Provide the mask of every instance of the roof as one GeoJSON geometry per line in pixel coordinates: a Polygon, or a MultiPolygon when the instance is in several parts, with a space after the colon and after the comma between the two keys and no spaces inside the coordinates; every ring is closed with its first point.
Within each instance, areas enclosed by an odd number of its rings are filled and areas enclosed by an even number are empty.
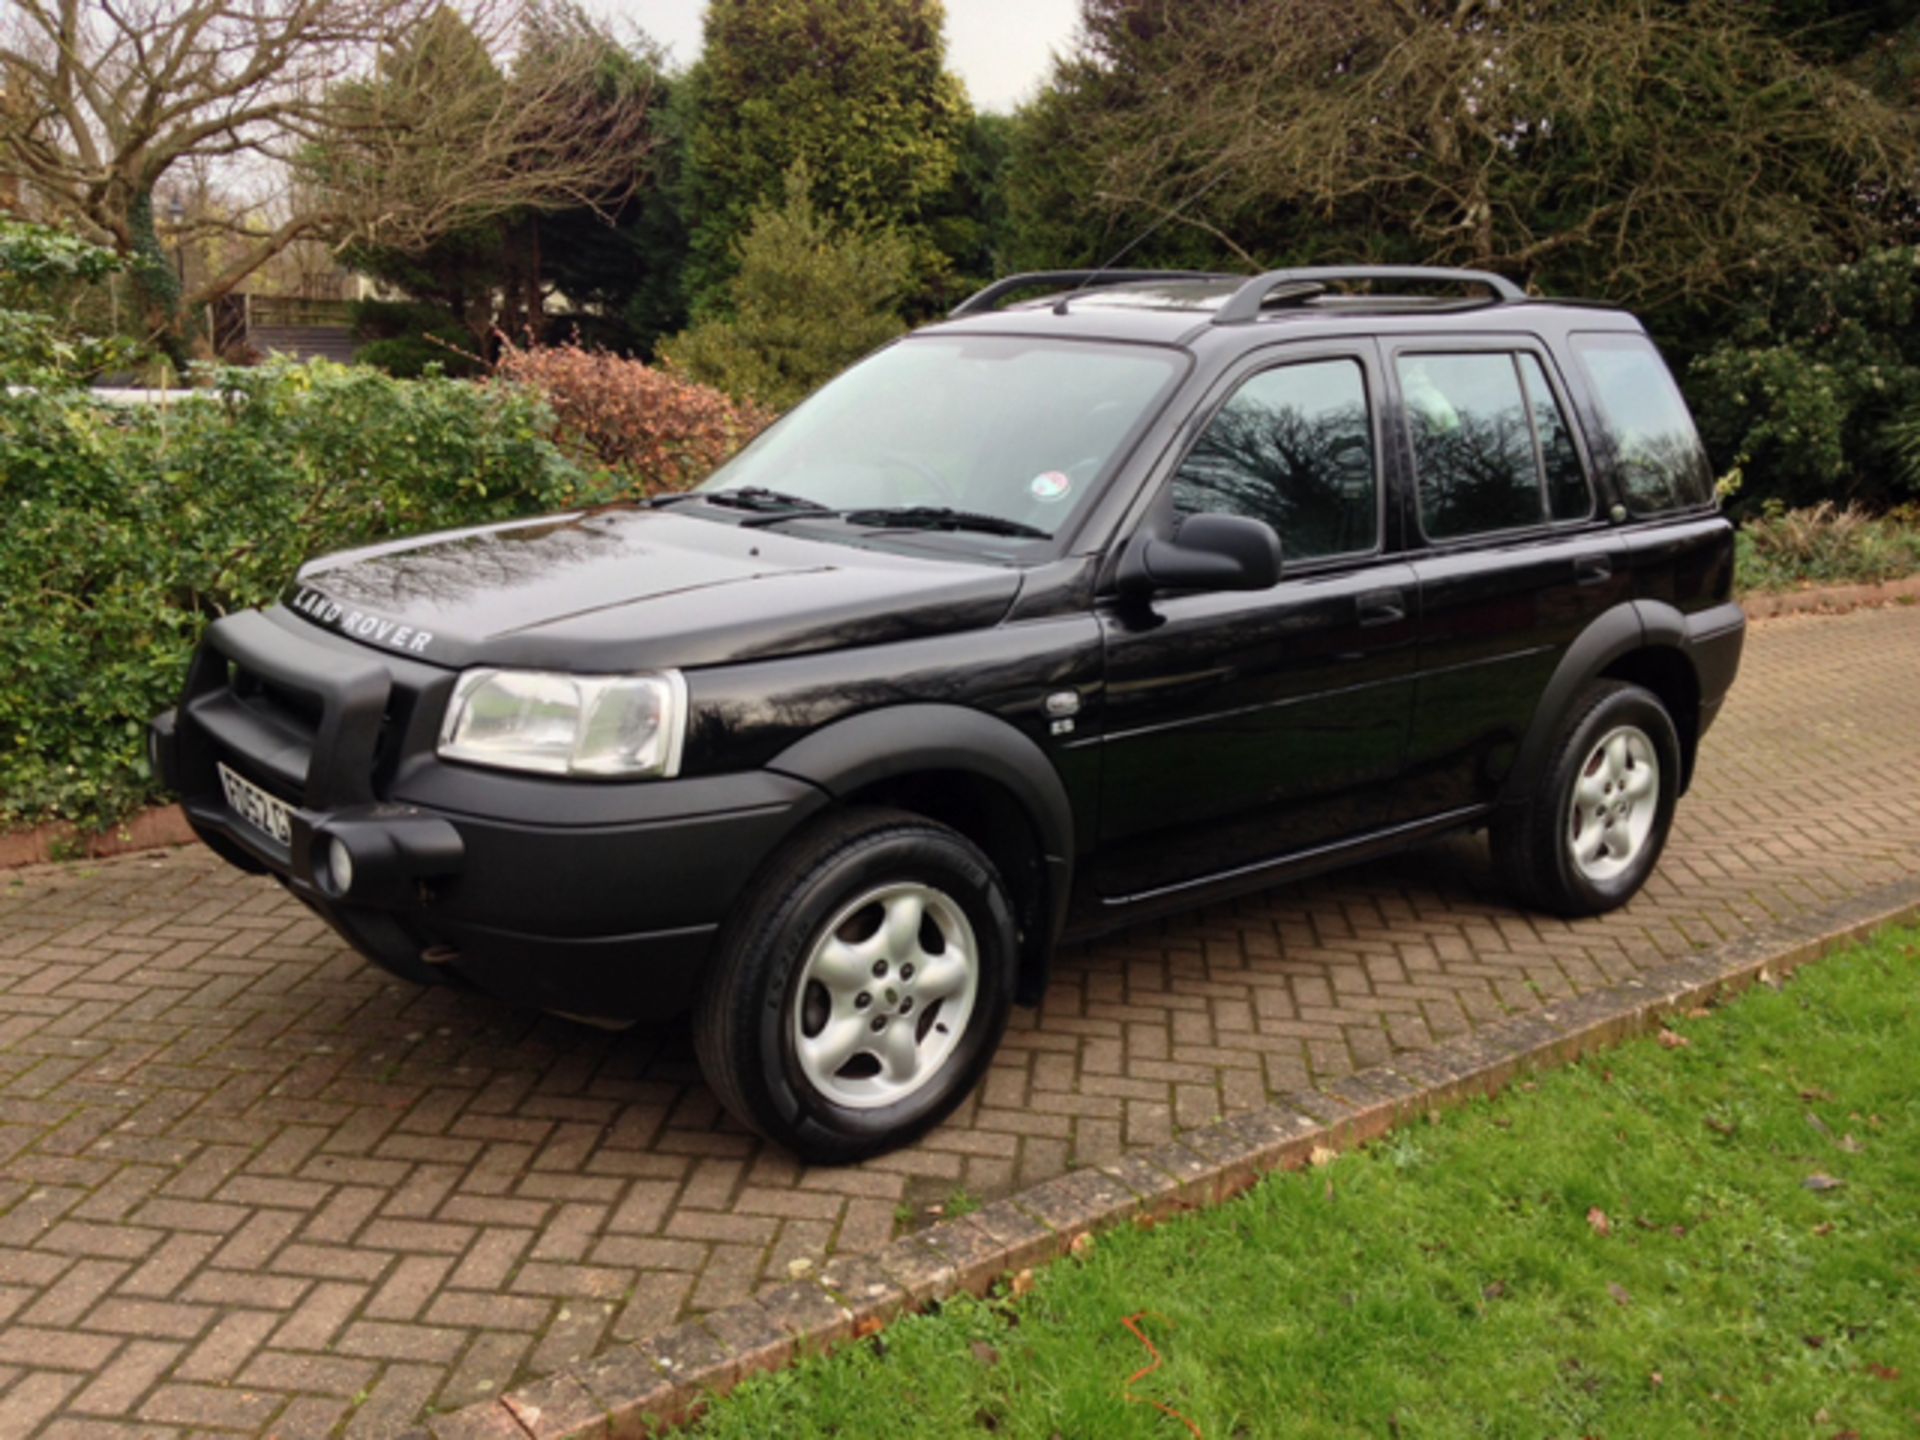
{"type": "Polygon", "coordinates": [[[1424,319],[1450,330],[1503,328],[1518,306],[1536,313],[1570,309],[1613,314],[1633,325],[1626,312],[1597,302],[1531,298],[1504,280],[1478,272],[1398,267],[1328,267],[1248,275],[1145,272],[1131,279],[1126,272],[1050,272],[998,282],[928,329],[934,332],[994,333],[1192,345],[1211,332],[1237,331],[1243,341],[1274,326],[1303,327],[1302,334],[1343,332],[1352,316],[1391,316],[1417,330],[1424,319]],[[1491,295],[1412,293],[1344,293],[1331,287],[1348,280],[1410,280],[1418,284],[1476,284],[1490,289],[1491,295]],[[1017,290],[1020,281],[1055,282],[1051,292],[995,308],[994,301],[1017,290]]]}

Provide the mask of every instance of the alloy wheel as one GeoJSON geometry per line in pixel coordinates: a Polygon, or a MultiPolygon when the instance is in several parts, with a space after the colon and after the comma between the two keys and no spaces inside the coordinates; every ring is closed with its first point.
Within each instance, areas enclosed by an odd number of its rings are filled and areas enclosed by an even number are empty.
{"type": "Polygon", "coordinates": [[[973,929],[959,903],[938,889],[919,883],[894,883],[869,891],[841,909],[819,934],[803,965],[790,1007],[794,1052],[805,1080],[827,1100],[852,1108],[877,1108],[908,1099],[937,1075],[964,1034],[978,991],[979,953],[973,929]]]}

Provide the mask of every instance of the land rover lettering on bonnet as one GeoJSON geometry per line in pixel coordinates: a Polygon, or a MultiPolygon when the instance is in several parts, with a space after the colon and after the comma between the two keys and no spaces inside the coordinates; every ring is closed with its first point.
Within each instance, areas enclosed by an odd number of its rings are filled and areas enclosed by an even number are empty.
{"type": "Polygon", "coordinates": [[[1482,272],[1364,267],[1228,275],[1104,270],[1010,277],[854,366],[778,421],[692,493],[388,543],[310,561],[279,604],[212,623],[176,706],[153,721],[151,753],[202,839],[235,865],[274,876],[371,960],[416,983],[466,983],[531,1007],[610,1022],[690,1020],[705,1077],[733,1115],[813,1162],[851,1161],[910,1140],[954,1109],[989,1064],[1014,1004],[1038,1001],[1059,940],[1477,828],[1517,904],[1575,917],[1627,904],[1653,869],[1739,662],[1745,619],[1732,597],[1732,546],[1685,403],[1639,322],[1605,305],[1540,300],[1482,272]]]}
{"type": "Polygon", "coordinates": [[[346,607],[307,587],[299,586],[288,602],[289,607],[307,617],[355,638],[413,653],[424,652],[433,639],[432,633],[400,622],[346,607]]]}

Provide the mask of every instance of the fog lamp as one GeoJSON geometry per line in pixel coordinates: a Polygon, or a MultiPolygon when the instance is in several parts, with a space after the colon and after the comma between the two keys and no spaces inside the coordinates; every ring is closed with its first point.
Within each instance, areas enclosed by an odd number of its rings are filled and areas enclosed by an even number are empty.
{"type": "Polygon", "coordinates": [[[350,891],[354,876],[353,863],[351,853],[341,839],[332,836],[329,841],[327,855],[329,878],[336,893],[346,895],[350,891]]]}

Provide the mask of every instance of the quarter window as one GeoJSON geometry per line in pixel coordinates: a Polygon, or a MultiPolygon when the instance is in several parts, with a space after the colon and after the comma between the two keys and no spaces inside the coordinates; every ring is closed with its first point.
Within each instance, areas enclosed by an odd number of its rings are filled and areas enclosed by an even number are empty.
{"type": "Polygon", "coordinates": [[[1653,343],[1644,336],[1624,333],[1586,333],[1573,336],[1572,346],[1589,378],[1615,456],[1621,487],[1630,510],[1642,514],[1707,504],[1713,495],[1708,463],[1684,400],[1653,343]]]}
{"type": "Polygon", "coordinates": [[[1173,483],[1173,502],[1178,513],[1228,513],[1265,520],[1278,532],[1289,561],[1370,552],[1377,544],[1379,503],[1372,436],[1363,369],[1356,360],[1340,359],[1284,365],[1252,376],[1220,409],[1183,461],[1173,483]]]}

